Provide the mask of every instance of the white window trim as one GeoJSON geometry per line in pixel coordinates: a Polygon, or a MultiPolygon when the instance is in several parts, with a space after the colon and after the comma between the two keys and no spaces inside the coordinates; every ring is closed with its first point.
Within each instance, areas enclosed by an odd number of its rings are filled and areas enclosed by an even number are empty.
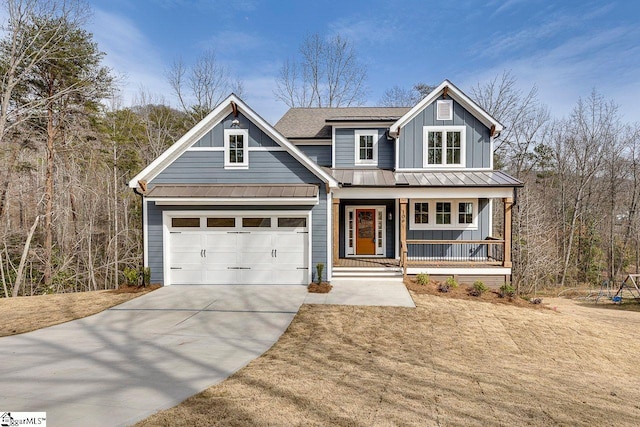
{"type": "Polygon", "coordinates": [[[464,168],[466,164],[466,126],[423,126],[423,167],[431,169],[439,169],[464,168]],[[443,163],[439,164],[428,164],[428,132],[442,132],[443,136],[442,159],[443,163]],[[461,136],[460,164],[450,164],[446,163],[446,157],[447,143],[446,132],[460,132],[461,136]]]}
{"type": "Polygon", "coordinates": [[[248,155],[249,135],[247,129],[224,129],[224,169],[248,169],[249,163],[248,155]],[[243,163],[233,163],[229,161],[229,153],[230,149],[229,145],[229,137],[233,135],[242,135],[244,140],[243,149],[243,163]]]}
{"type": "Polygon", "coordinates": [[[449,121],[453,120],[453,101],[451,100],[437,100],[436,103],[436,120],[441,121],[449,121]],[[448,104],[448,110],[450,114],[449,116],[444,117],[440,115],[440,107],[438,107],[442,104],[448,104]]]}
{"type": "Polygon", "coordinates": [[[378,133],[377,129],[372,130],[371,129],[367,130],[354,130],[355,153],[354,162],[356,165],[377,166],[378,164],[378,133]],[[360,136],[373,136],[373,160],[360,160],[360,136]]]}
{"type": "Polygon", "coordinates": [[[409,214],[409,222],[411,230],[478,230],[478,209],[479,199],[410,199],[409,214]],[[451,203],[452,207],[451,212],[452,221],[451,224],[436,224],[436,203],[441,202],[451,203]],[[429,224],[415,224],[415,203],[429,203],[429,224]],[[473,207],[473,223],[469,224],[459,224],[459,203],[472,203],[473,207]]]}

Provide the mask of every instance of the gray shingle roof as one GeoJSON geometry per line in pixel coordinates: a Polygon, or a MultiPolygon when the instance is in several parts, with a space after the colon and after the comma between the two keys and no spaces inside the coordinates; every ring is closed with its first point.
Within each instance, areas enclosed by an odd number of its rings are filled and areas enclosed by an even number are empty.
{"type": "Polygon", "coordinates": [[[406,186],[429,187],[520,187],[524,183],[501,171],[439,171],[417,172],[394,172],[389,170],[373,169],[328,169],[334,178],[344,185],[359,187],[385,187],[406,186]]]}
{"type": "Polygon", "coordinates": [[[276,123],[275,128],[287,138],[302,138],[331,139],[331,128],[326,121],[387,121],[392,122],[397,120],[411,109],[407,107],[341,107],[339,108],[290,108],[281,119],[276,123]]]}

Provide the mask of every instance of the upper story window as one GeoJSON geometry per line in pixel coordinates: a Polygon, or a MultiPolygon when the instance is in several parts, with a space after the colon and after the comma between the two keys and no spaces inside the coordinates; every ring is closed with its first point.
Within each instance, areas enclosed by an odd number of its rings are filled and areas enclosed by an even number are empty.
{"type": "Polygon", "coordinates": [[[355,164],[362,165],[377,165],[378,161],[378,134],[377,130],[355,130],[355,164]]]}
{"type": "Polygon", "coordinates": [[[248,130],[244,129],[224,129],[224,153],[225,159],[224,164],[225,168],[248,168],[248,130]]]}
{"type": "Polygon", "coordinates": [[[423,163],[425,167],[463,167],[465,164],[465,126],[459,126],[443,127],[441,126],[424,126],[424,154],[423,163]]]}

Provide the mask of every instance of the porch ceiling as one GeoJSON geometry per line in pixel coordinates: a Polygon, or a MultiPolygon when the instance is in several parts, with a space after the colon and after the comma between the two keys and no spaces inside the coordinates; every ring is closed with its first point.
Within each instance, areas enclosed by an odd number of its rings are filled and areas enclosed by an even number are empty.
{"type": "Polygon", "coordinates": [[[362,187],[478,187],[522,187],[523,183],[504,172],[491,170],[483,171],[437,171],[415,172],[395,172],[390,170],[374,169],[329,169],[330,174],[343,186],[362,187]]]}

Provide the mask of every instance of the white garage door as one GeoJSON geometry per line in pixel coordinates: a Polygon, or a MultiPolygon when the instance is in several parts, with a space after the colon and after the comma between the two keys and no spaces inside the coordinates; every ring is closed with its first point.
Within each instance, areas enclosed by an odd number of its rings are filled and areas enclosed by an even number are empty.
{"type": "Polygon", "coordinates": [[[183,216],[170,218],[168,250],[168,278],[170,284],[305,284],[309,282],[308,218],[304,216],[268,213],[260,216],[249,216],[222,214],[202,216],[183,216]]]}

